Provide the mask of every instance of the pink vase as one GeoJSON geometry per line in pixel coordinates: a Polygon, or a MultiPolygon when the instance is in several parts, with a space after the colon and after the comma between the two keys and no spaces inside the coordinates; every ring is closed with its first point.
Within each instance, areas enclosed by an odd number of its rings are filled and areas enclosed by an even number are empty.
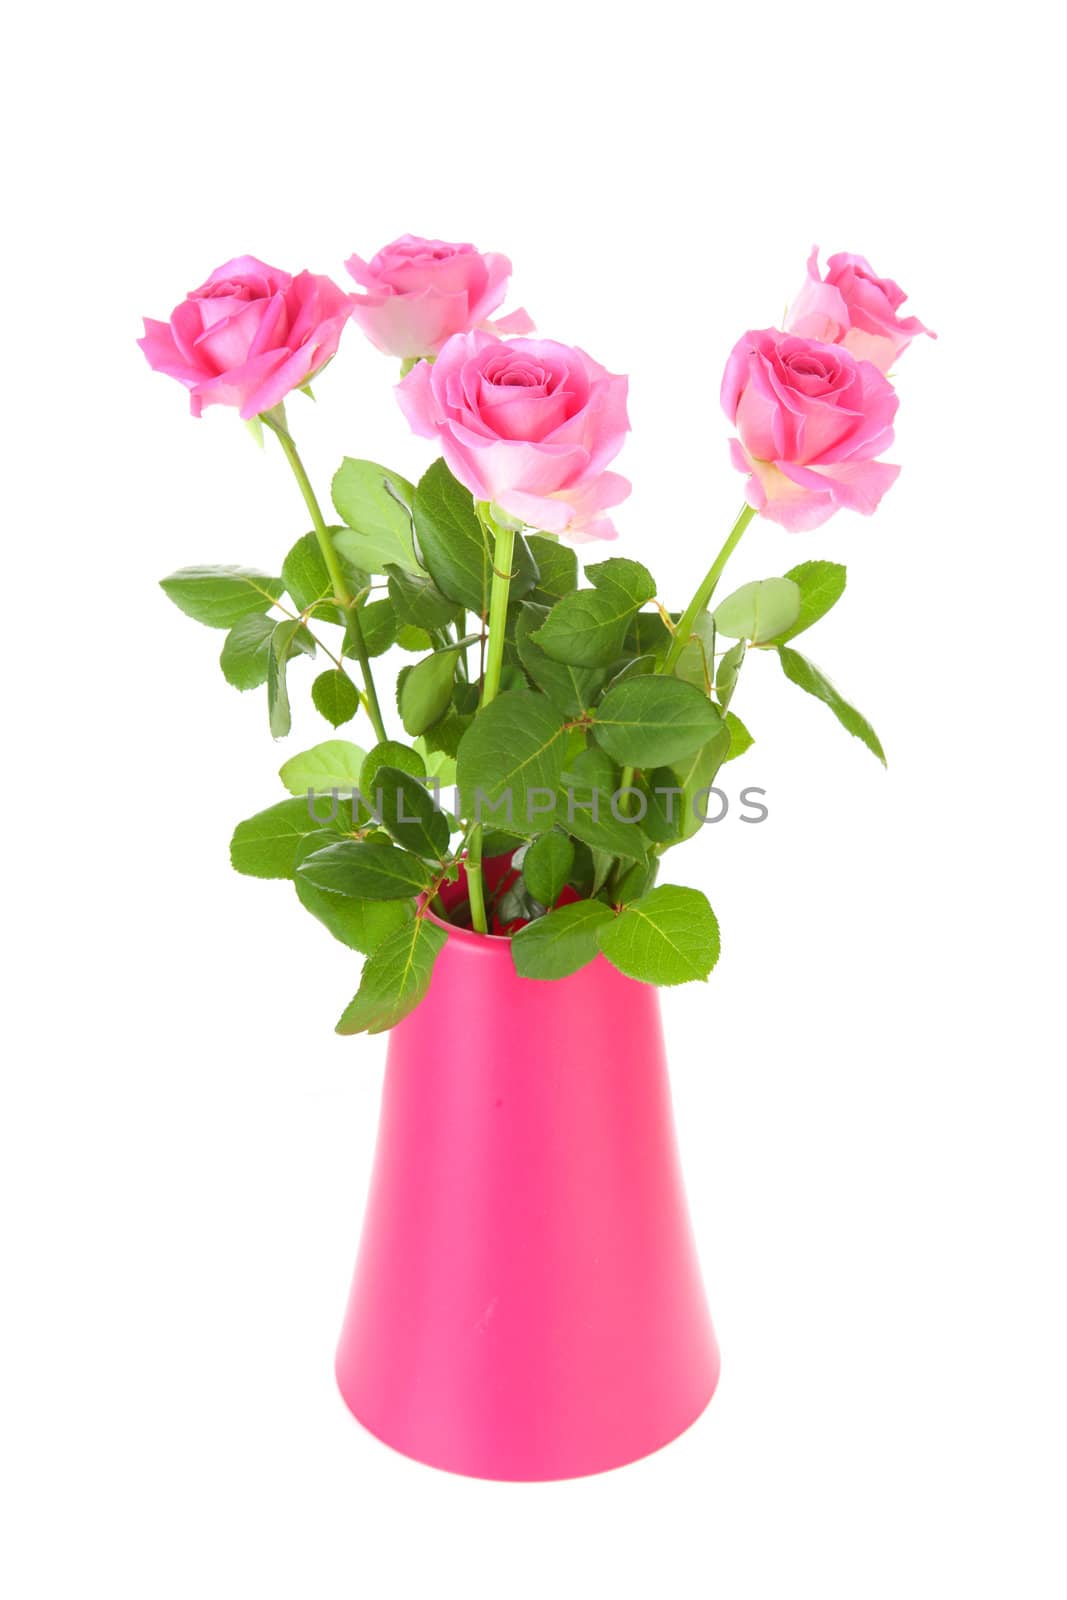
{"type": "Polygon", "coordinates": [[[718,1379],[719,1357],[696,1258],[678,1160],[656,989],[624,977],[603,958],[554,983],[524,979],[514,972],[508,941],[450,927],[426,997],[390,1036],[377,1149],[357,1265],[337,1356],[337,1379],[346,1405],[368,1430],[410,1458],[454,1472],[497,1480],[550,1480],[606,1471],[655,1451],[688,1427],[707,1405],[718,1379]]]}

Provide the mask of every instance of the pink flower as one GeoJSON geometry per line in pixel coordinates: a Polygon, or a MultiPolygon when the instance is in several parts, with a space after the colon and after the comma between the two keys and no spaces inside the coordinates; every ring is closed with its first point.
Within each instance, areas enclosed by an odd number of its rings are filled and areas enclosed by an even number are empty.
{"type": "Polygon", "coordinates": [[[620,449],[629,426],[626,409],[627,378],[609,373],[581,350],[545,340],[501,340],[489,333],[477,331],[451,337],[434,363],[420,361],[397,388],[400,404],[416,434],[439,439],[449,470],[478,500],[494,502],[510,515],[535,528],[581,541],[617,537],[611,521],[599,514],[624,499],[631,489],[625,477],[604,470],[620,449]]]}
{"type": "MultiPolygon", "coordinates": [[[[450,243],[405,235],[379,251],[368,264],[355,254],[345,263],[349,273],[368,293],[354,297],[353,317],[377,349],[404,360],[436,355],[451,335],[487,325],[486,318],[503,302],[512,268],[507,256],[480,253],[469,243],[450,243]]],[[[534,324],[521,308],[495,324],[500,333],[532,333],[534,324]]]]}
{"type": "Polygon", "coordinates": [[[873,459],[890,445],[898,397],[886,378],[868,361],[858,360],[842,345],[826,344],[770,329],[746,333],[729,356],[720,393],[724,410],[740,436],[730,442],[733,465],[750,475],[746,487],[747,503],[791,531],[815,528],[841,507],[871,514],[901,469],[873,459]]]}
{"type": "Polygon", "coordinates": [[[189,389],[192,413],[198,417],[205,405],[221,404],[237,406],[242,418],[249,419],[276,406],[291,390],[304,384],[334,355],[353,300],[328,278],[304,271],[295,277],[246,255],[225,263],[173,310],[169,323],[145,319],[145,335],[138,342],[153,369],[174,377],[189,389]]]}
{"type": "Polygon", "coordinates": [[[828,258],[826,279],[819,278],[817,245],[808,260],[808,277],[787,317],[787,331],[827,343],[840,343],[860,360],[868,360],[885,373],[918,334],[937,337],[915,317],[900,317],[897,313],[907,296],[894,281],[877,277],[865,258],[841,252],[828,258]]]}

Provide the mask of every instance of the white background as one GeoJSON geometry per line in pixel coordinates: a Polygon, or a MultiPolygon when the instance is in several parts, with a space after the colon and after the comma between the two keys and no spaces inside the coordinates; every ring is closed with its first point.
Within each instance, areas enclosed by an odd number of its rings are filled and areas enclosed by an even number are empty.
{"type": "MultiPolygon", "coordinates": [[[[9,43],[5,141],[18,225],[8,234],[3,351],[7,1002],[3,1067],[0,1586],[14,1600],[42,1597],[645,1596],[832,1600],[1063,1595],[1064,1422],[1062,977],[1058,782],[1063,735],[1063,281],[1054,218],[1055,53],[1030,8],[687,6],[226,7],[39,8],[9,43]],[[889,772],[761,658],[748,670],[739,708],[758,739],[745,768],[770,793],[767,825],[709,828],[680,864],[716,904],[725,943],[709,987],[670,993],[665,1011],[690,1199],[724,1358],[721,1389],[697,1427],[660,1456],[599,1479],[528,1488],[466,1481],[412,1465],[363,1434],[336,1397],[331,1370],[372,1149],[384,1043],[332,1035],[357,967],[280,885],[236,878],[226,860],[232,823],[280,797],[279,762],[328,732],[303,701],[287,745],[272,747],[258,695],[238,696],[217,672],[220,640],[166,603],[156,579],[196,560],[277,566],[305,519],[280,455],[256,450],[230,412],[191,421],[181,388],[149,371],[133,339],[221,261],[240,252],[333,274],[407,229],[506,251],[515,262],[513,305],[632,379],[632,439],[618,464],[635,483],[615,550],[648,561],[674,606],[691,593],[741,500],[716,395],[725,354],[743,329],[777,321],[813,243],[865,253],[938,333],[900,361],[899,481],[871,522],[846,514],[808,536],[757,523],[734,562],[738,582],[817,555],[848,561],[849,594],[805,647],[877,725],[889,772]]],[[[351,330],[336,364],[290,414],[321,490],[345,450],[416,473],[429,458],[393,405],[394,370],[351,330]]]]}

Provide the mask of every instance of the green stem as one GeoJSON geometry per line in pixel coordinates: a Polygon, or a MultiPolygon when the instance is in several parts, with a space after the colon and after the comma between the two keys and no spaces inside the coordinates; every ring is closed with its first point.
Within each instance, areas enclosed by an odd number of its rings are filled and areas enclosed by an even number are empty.
{"type": "Polygon", "coordinates": [[[513,558],[515,530],[509,526],[494,525],[486,515],[486,527],[495,528],[495,542],[489,616],[489,635],[481,700],[483,707],[491,703],[498,692],[504,654],[506,612],[511,579],[511,566],[513,558]]]}
{"type": "MultiPolygon", "coordinates": [[[[488,624],[489,632],[480,703],[483,708],[491,703],[498,693],[504,653],[506,616],[514,548],[515,530],[513,526],[496,523],[489,514],[488,508],[478,505],[478,514],[487,532],[494,535],[493,569],[488,624]]],[[[482,875],[482,827],[476,822],[470,832],[467,845],[466,870],[473,928],[484,935],[488,932],[482,875]]]]}
{"type": "Polygon", "coordinates": [[[728,560],[756,513],[755,508],[745,505],[736,520],[725,542],[677,625],[671,645],[658,671],[663,674],[671,673],[692,633],[696,618],[706,610],[728,560]]]}
{"type": "Polygon", "coordinates": [[[263,412],[261,421],[275,434],[290,466],[311,517],[315,534],[330,580],[335,598],[346,617],[346,641],[350,642],[360,666],[367,709],[379,743],[387,738],[359,615],[331,539],[318,501],[295,444],[284,423],[268,412],[263,412]]]}

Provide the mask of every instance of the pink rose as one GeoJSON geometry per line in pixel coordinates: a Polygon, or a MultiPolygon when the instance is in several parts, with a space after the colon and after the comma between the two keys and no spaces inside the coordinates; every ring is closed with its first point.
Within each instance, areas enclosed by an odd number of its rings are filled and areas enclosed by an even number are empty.
{"type": "Polygon", "coordinates": [[[535,528],[581,541],[617,537],[613,524],[599,513],[623,500],[631,489],[627,479],[603,469],[619,452],[629,427],[626,409],[627,378],[609,373],[581,350],[545,340],[501,340],[486,332],[453,335],[434,362],[421,361],[397,387],[400,404],[416,434],[439,439],[449,470],[478,500],[494,502],[510,515],[535,528]]]}
{"type": "MultiPolygon", "coordinates": [[[[487,325],[486,318],[503,302],[512,268],[507,256],[480,253],[469,243],[450,243],[405,235],[379,251],[368,264],[355,254],[345,263],[349,273],[368,293],[354,297],[353,316],[373,344],[382,352],[405,360],[437,354],[451,335],[487,325]]],[[[500,333],[532,333],[534,324],[521,308],[495,323],[500,333]]]]}
{"type": "Polygon", "coordinates": [[[898,397],[886,378],[868,361],[856,359],[844,346],[817,342],[771,329],[745,333],[728,358],[721,391],[722,406],[740,436],[730,442],[733,464],[749,476],[746,491],[748,502],[765,516],[793,531],[817,527],[841,507],[871,514],[901,469],[873,459],[890,445],[898,397]]]}
{"type": "Polygon", "coordinates": [[[293,389],[304,384],[333,356],[350,313],[351,298],[328,278],[304,271],[295,277],[246,255],[224,264],[175,308],[168,323],[145,319],[145,336],[138,342],[152,367],[177,379],[189,389],[192,413],[198,417],[206,404],[238,406],[241,417],[247,420],[274,407],[293,389]]]}
{"type": "Polygon", "coordinates": [[[808,260],[808,277],[787,317],[787,331],[826,343],[841,343],[860,360],[868,360],[885,373],[917,334],[937,337],[915,317],[900,317],[897,313],[907,296],[893,280],[879,278],[863,257],[842,253],[829,257],[825,280],[819,277],[817,245],[808,260]]]}

